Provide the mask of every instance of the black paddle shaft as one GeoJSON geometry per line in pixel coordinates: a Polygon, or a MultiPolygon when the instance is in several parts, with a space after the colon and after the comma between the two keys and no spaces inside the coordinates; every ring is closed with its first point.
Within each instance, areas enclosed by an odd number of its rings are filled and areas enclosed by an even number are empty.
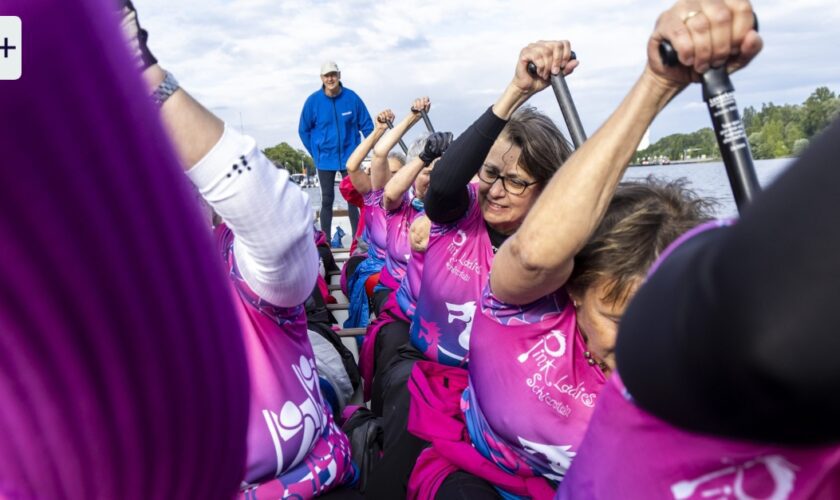
{"type": "Polygon", "coordinates": [[[421,116],[429,133],[435,133],[435,130],[428,116],[428,113],[423,109],[417,110],[412,107],[411,111],[414,112],[419,113],[421,116]]]}
{"type": "Polygon", "coordinates": [[[428,113],[424,110],[420,110],[420,113],[427,129],[429,133],[435,133],[435,130],[429,118],[428,113]]]}
{"type": "MultiPolygon", "coordinates": [[[[708,69],[702,76],[702,85],[703,99],[707,104],[720,151],[727,173],[735,201],[739,211],[753,200],[760,189],[746,132],[738,110],[734,95],[734,88],[725,67],[708,69]]],[[[677,54],[668,40],[660,43],[659,51],[663,64],[673,67],[679,64],[677,54]]],[[[755,24],[756,30],[758,25],[756,18],[755,24]]]]}
{"type": "MultiPolygon", "coordinates": [[[[399,142],[399,144],[404,153],[404,154],[408,154],[408,149],[403,140],[400,137],[399,142]]],[[[386,122],[390,130],[394,128],[393,121],[389,120],[386,122]]]]}
{"type": "MultiPolygon", "coordinates": [[[[557,75],[551,75],[551,84],[569,132],[576,150],[585,142],[587,138],[574,103],[562,72],[557,75]]],[[[528,72],[532,75],[536,75],[536,66],[533,62],[529,62],[528,67],[528,72]]],[[[570,59],[576,59],[576,55],[573,51],[570,59]]]]}

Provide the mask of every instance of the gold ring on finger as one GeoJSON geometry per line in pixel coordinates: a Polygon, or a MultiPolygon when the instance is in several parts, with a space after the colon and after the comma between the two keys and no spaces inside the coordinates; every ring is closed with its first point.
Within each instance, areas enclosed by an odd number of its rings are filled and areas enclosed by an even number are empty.
{"type": "Polygon", "coordinates": [[[700,14],[700,11],[690,11],[684,15],[682,19],[683,23],[686,23],[688,20],[697,15],[700,14]]]}

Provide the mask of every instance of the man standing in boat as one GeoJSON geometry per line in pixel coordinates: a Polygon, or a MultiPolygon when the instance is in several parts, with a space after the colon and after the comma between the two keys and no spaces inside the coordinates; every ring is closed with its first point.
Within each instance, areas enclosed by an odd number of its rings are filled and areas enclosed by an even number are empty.
{"type": "MultiPolygon", "coordinates": [[[[373,124],[369,113],[364,103],[356,93],[342,85],[340,70],[335,62],[329,61],[321,65],[321,74],[322,87],[307,98],[300,116],[299,135],[302,142],[312,157],[316,166],[321,190],[321,210],[320,214],[321,228],[327,235],[331,235],[332,212],[335,189],[334,185],[336,173],[340,171],[343,177],[347,175],[345,167],[347,160],[361,140],[360,133],[366,137],[373,129],[373,124]]],[[[349,205],[348,211],[352,228],[351,234],[355,234],[359,213],[355,206],[349,205]]]]}

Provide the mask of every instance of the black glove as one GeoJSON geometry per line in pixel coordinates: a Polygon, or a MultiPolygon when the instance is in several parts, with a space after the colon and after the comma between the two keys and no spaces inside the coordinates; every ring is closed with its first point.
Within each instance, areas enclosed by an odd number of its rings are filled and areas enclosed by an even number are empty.
{"type": "Polygon", "coordinates": [[[428,137],[423,151],[419,154],[419,158],[423,161],[426,166],[430,165],[434,160],[442,156],[453,140],[453,134],[450,132],[435,132],[428,137]]]}
{"type": "Polygon", "coordinates": [[[143,70],[157,63],[157,59],[152,55],[147,46],[148,32],[140,27],[136,11],[130,0],[118,0],[118,6],[120,10],[121,25],[137,63],[141,70],[143,70]]]}

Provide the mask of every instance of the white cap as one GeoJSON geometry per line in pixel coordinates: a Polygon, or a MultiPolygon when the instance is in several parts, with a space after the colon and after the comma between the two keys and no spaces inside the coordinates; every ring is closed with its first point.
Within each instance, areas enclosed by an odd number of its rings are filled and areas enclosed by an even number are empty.
{"type": "Polygon", "coordinates": [[[322,76],[332,72],[336,72],[336,73],[340,72],[340,71],[337,65],[334,61],[327,61],[322,64],[320,73],[322,76]]]}

